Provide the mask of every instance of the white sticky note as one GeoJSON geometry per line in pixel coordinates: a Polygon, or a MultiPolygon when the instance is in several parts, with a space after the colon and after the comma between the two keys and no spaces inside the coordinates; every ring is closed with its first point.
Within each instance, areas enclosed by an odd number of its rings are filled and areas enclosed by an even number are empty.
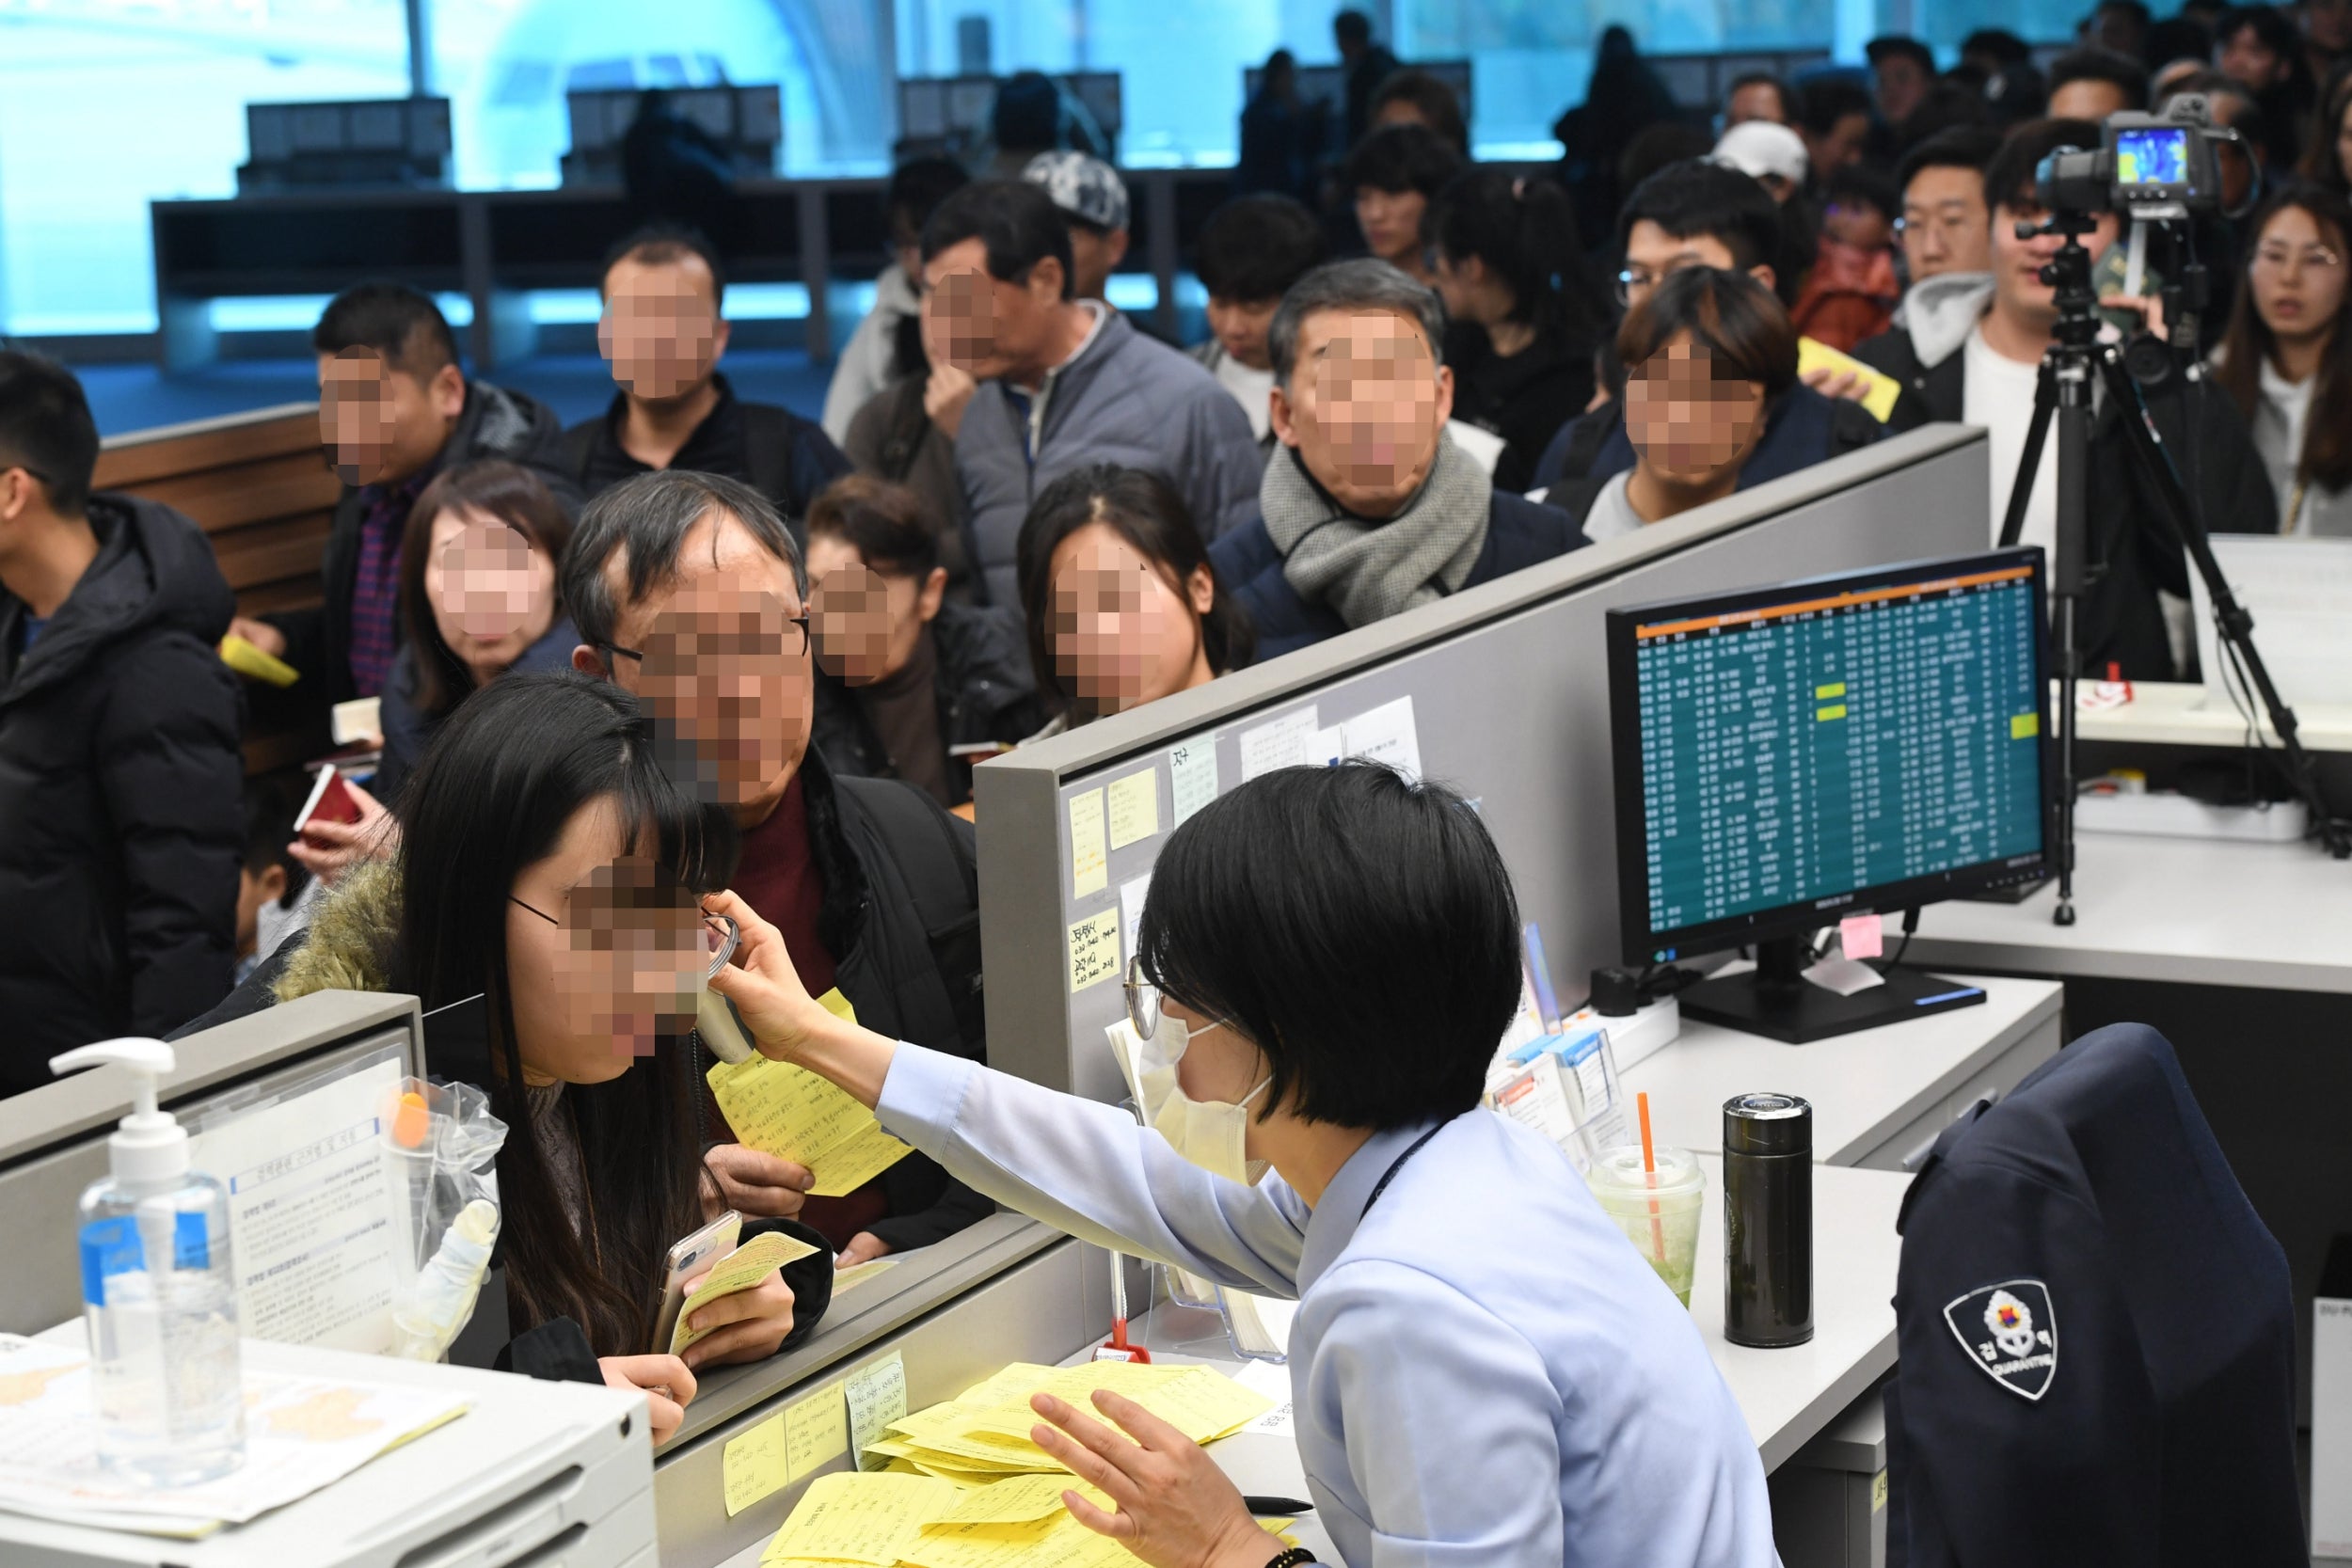
{"type": "Polygon", "coordinates": [[[1387,764],[1415,781],[1422,775],[1412,701],[1408,695],[1391,701],[1347,721],[1343,726],[1348,756],[1387,764]]]}
{"type": "Polygon", "coordinates": [[[1104,840],[1105,817],[1104,791],[1098,787],[1073,797],[1068,804],[1073,896],[1082,897],[1102,891],[1107,884],[1107,852],[1104,840]]]}
{"type": "Polygon", "coordinates": [[[1316,730],[1307,739],[1302,749],[1301,762],[1309,766],[1323,767],[1335,767],[1349,756],[1346,730],[1341,725],[1316,730]]]}
{"type": "Polygon", "coordinates": [[[1121,923],[1121,957],[1122,966],[1133,958],[1142,911],[1152,878],[1147,874],[1121,884],[1120,890],[1121,923]]]}
{"type": "Polygon", "coordinates": [[[866,1453],[867,1446],[881,1439],[889,1424],[905,1418],[908,1413],[906,1376],[900,1353],[897,1352],[853,1371],[845,1381],[851,1447],[861,1469],[879,1470],[887,1465],[887,1455],[866,1453]]]}
{"type": "Polygon", "coordinates": [[[1118,974],[1120,962],[1120,915],[1118,910],[1106,910],[1069,926],[1070,990],[1073,994],[1118,974]]]}
{"type": "Polygon", "coordinates": [[[1158,792],[1156,768],[1149,768],[1113,782],[1107,788],[1109,846],[1114,851],[1158,833],[1158,792]]]}
{"type": "Polygon", "coordinates": [[[1238,737],[1243,783],[1277,768],[1303,765],[1310,738],[1320,727],[1317,706],[1311,705],[1245,732],[1238,737]]]}
{"type": "Polygon", "coordinates": [[[1214,735],[1204,733],[1171,748],[1168,753],[1170,767],[1172,827],[1178,827],[1216,799],[1218,792],[1216,752],[1214,735]]]}

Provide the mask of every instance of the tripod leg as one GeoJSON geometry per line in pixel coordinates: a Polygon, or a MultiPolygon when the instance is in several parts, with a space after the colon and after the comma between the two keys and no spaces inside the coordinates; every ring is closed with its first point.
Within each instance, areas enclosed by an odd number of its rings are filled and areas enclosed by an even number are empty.
{"type": "Polygon", "coordinates": [[[2010,492],[1997,545],[2004,549],[2019,543],[2025,516],[2039,468],[2056,400],[2056,389],[2052,368],[2045,363],[2038,373],[2036,400],[2018,468],[2012,477],[2010,492]]]}
{"type": "Polygon", "coordinates": [[[2049,579],[2056,621],[2054,639],[2060,688],[2058,718],[2059,768],[2058,793],[2058,901],[2053,923],[2065,927],[2075,923],[2073,891],[2075,851],[2077,689],[2084,664],[2079,642],[2079,608],[2087,587],[2089,443],[2092,416],[2087,378],[2074,366],[2058,375],[2045,364],[2043,380],[2056,383],[2058,444],[2056,492],[2056,547],[2049,579]]]}
{"type": "Polygon", "coordinates": [[[2101,356],[2100,363],[2110,395],[2118,399],[2128,444],[2159,496],[2171,527],[2210,594],[2217,630],[2242,663],[2277,736],[2289,785],[2305,803],[2328,853],[2338,859],[2352,857],[2352,839],[2328,812],[2312,757],[2299,739],[2297,719],[2275,685],[2252,641],[2252,617],[2235,598],[2214,556],[2204,525],[2147,412],[2137,384],[2112,354],[2101,356]]]}

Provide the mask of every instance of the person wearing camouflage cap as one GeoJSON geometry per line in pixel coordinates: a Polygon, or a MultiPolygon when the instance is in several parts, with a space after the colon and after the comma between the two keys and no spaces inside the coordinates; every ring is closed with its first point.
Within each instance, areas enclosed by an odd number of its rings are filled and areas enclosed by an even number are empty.
{"type": "Polygon", "coordinates": [[[1078,151],[1054,150],[1038,154],[1025,167],[1022,179],[1043,189],[1065,218],[1072,245],[1075,294],[1082,299],[1104,300],[1107,277],[1122,262],[1129,246],[1130,199],[1119,172],[1102,160],[1078,151]]]}

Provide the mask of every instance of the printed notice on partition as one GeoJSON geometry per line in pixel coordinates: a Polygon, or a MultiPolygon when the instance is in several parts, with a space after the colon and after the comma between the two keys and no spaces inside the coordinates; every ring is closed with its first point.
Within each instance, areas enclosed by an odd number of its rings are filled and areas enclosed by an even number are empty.
{"type": "Polygon", "coordinates": [[[1170,768],[1172,827],[1178,827],[1215,800],[1219,792],[1216,741],[1213,734],[1202,734],[1171,748],[1168,753],[1170,768]]]}
{"type": "Polygon", "coordinates": [[[370,1059],[306,1079],[267,1102],[217,1109],[192,1131],[191,1164],[228,1187],[242,1332],[249,1338],[375,1354],[390,1350],[392,1297],[407,1275],[412,1247],[405,1181],[396,1188],[385,1148],[383,1117],[398,1092],[404,1067],[397,1045],[370,1059]]]}
{"type": "Polygon", "coordinates": [[[1317,707],[1311,705],[1240,734],[1239,741],[1242,782],[1279,768],[1306,764],[1310,743],[1320,727],[1317,707]]]}

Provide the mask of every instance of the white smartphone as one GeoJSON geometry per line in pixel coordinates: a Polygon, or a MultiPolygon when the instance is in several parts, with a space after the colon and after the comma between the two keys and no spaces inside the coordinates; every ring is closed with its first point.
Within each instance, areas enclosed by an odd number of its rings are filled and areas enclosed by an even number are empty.
{"type": "Polygon", "coordinates": [[[685,1286],[737,1248],[742,1220],[739,1213],[730,1210],[675,1244],[666,1257],[664,1291],[648,1354],[667,1354],[686,1295],[685,1286]]]}

